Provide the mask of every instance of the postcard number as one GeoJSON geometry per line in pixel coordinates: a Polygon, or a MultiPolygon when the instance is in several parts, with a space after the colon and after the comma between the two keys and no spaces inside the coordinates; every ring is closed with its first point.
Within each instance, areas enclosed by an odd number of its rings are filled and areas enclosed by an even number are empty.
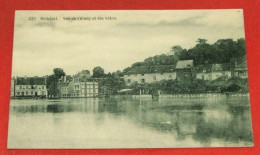
{"type": "Polygon", "coordinates": [[[36,20],[36,17],[28,17],[28,20],[36,20]]]}

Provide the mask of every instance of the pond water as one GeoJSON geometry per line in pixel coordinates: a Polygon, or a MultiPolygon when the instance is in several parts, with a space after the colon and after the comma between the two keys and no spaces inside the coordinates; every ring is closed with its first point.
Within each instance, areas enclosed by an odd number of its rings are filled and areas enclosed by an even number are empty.
{"type": "Polygon", "coordinates": [[[8,148],[165,148],[188,147],[211,147],[242,146],[253,146],[253,141],[249,97],[245,96],[239,97],[233,97],[222,96],[218,97],[210,97],[190,98],[186,97],[164,98],[154,101],[149,98],[133,99],[114,99],[104,100],[91,98],[87,99],[39,100],[30,99],[26,100],[11,100],[10,109],[8,143],[8,148]]]}

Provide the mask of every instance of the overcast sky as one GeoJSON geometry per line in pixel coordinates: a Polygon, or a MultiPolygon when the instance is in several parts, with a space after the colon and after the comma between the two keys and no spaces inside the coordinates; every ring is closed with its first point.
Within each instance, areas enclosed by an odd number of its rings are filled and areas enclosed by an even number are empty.
{"type": "Polygon", "coordinates": [[[244,38],[243,10],[171,10],[167,11],[16,11],[15,20],[14,45],[13,52],[13,76],[40,76],[52,74],[53,68],[63,68],[66,74],[72,75],[83,69],[87,69],[92,71],[95,66],[100,66],[104,69],[106,73],[118,70],[122,70],[135,62],[142,61],[148,57],[169,52],[171,47],[178,44],[184,48],[190,48],[194,46],[198,38],[207,39],[210,44],[220,39],[231,38],[235,40],[239,38],[244,38]],[[67,21],[62,18],[65,17],[115,17],[117,20],[87,20],[67,21]],[[52,21],[40,20],[40,17],[57,17],[59,20],[52,21]],[[35,21],[28,20],[29,17],[36,17],[35,21]]]}

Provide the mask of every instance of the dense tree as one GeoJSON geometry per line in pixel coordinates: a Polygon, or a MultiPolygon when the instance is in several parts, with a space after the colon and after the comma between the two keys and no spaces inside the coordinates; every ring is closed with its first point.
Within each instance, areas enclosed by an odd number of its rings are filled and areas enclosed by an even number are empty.
{"type": "Polygon", "coordinates": [[[93,77],[98,78],[103,77],[105,75],[104,70],[104,69],[99,66],[98,66],[94,68],[93,71],[93,77]]]}
{"type": "Polygon", "coordinates": [[[242,38],[235,41],[231,39],[221,39],[216,42],[213,44],[208,44],[206,39],[199,39],[198,38],[197,43],[194,47],[187,50],[183,49],[180,53],[179,59],[182,60],[186,60],[190,59],[194,60],[194,64],[197,65],[201,65],[217,63],[230,63],[232,59],[240,60],[241,59],[246,56],[245,55],[245,40],[242,38]]]}
{"type": "Polygon", "coordinates": [[[64,71],[62,71],[64,70],[60,68],[56,68],[52,70],[54,71],[53,72],[56,78],[59,78],[57,79],[61,78],[61,77],[66,75],[64,71]]]}
{"type": "Polygon", "coordinates": [[[170,51],[174,54],[174,55],[179,56],[180,52],[184,49],[179,45],[175,45],[177,46],[172,46],[170,51]]]}
{"type": "Polygon", "coordinates": [[[62,70],[64,69],[58,68],[54,68],[53,70],[53,74],[47,77],[47,86],[48,94],[54,96],[55,98],[58,94],[57,85],[58,81],[61,77],[66,75],[64,71],[62,70]]]}
{"type": "Polygon", "coordinates": [[[115,72],[118,77],[123,77],[123,72],[122,72],[119,70],[118,70],[115,72]]]}
{"type": "Polygon", "coordinates": [[[115,72],[106,74],[101,78],[97,79],[99,84],[99,92],[103,93],[104,94],[117,94],[117,91],[122,89],[126,87],[126,85],[124,80],[121,76],[120,78],[121,71],[119,71],[115,72]]]}

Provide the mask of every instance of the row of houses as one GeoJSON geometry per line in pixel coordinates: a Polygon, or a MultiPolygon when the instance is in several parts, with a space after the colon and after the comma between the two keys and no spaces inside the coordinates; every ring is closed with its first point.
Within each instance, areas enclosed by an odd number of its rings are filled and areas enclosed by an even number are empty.
{"type": "MultiPolygon", "coordinates": [[[[176,65],[169,65],[165,67],[155,66],[138,66],[126,73],[125,73],[123,77],[126,83],[126,86],[130,86],[133,82],[142,83],[150,83],[163,80],[176,80],[185,81],[189,82],[195,79],[200,79],[210,81],[215,80],[221,77],[228,79],[232,77],[248,78],[246,58],[241,63],[237,63],[232,67],[229,63],[221,64],[215,64],[194,66],[193,60],[186,60],[178,61],[176,65]]],[[[99,85],[97,81],[91,77],[89,70],[83,70],[72,76],[64,76],[59,79],[56,87],[57,93],[57,97],[96,97],[99,93],[99,85]]],[[[35,96],[40,97],[55,97],[49,95],[47,89],[47,76],[43,77],[20,77],[12,78],[11,83],[11,97],[31,97],[35,96]]]]}
{"type": "Polygon", "coordinates": [[[61,77],[58,82],[58,93],[59,97],[94,97],[98,95],[98,84],[95,80],[90,78],[91,76],[88,70],[82,70],[82,71],[75,75],[71,78],[68,78],[71,76],[67,76],[61,77]]]}
{"type": "Polygon", "coordinates": [[[134,71],[132,70],[128,72],[124,75],[124,80],[126,81],[126,85],[129,86],[133,83],[135,82],[140,83],[149,83],[164,80],[174,80],[176,79],[182,81],[191,81],[194,79],[200,79],[210,81],[215,80],[221,77],[228,79],[232,77],[248,78],[247,65],[246,59],[245,59],[240,63],[235,63],[235,66],[231,66],[231,64],[229,63],[218,64],[200,65],[195,67],[193,61],[194,60],[186,60],[178,61],[176,65],[177,66],[171,65],[166,66],[169,67],[164,71],[159,71],[155,69],[151,70],[151,66],[139,66],[134,68],[134,71]],[[150,72],[145,72],[145,71],[149,71],[150,72]]]}
{"type": "MultiPolygon", "coordinates": [[[[54,96],[56,97],[94,97],[98,95],[98,83],[94,81],[90,81],[90,75],[88,71],[84,70],[71,77],[72,76],[64,76],[58,81],[56,91],[57,89],[57,96],[54,96]]],[[[34,76],[36,77],[20,77],[12,78],[11,81],[11,97],[53,97],[55,97],[48,94],[47,87],[47,76],[43,77],[38,77],[34,76]]]]}

